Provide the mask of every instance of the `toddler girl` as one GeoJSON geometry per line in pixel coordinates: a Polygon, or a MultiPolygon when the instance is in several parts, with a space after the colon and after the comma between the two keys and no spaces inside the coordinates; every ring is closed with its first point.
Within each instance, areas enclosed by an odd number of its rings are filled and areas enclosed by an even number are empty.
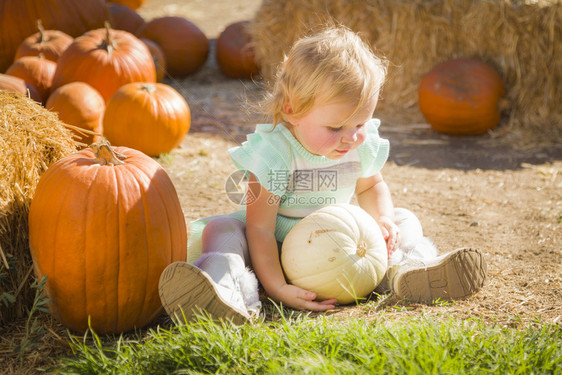
{"type": "Polygon", "coordinates": [[[389,267],[379,290],[390,290],[400,297],[425,302],[441,299],[462,298],[473,294],[482,287],[486,277],[486,266],[481,252],[470,249],[459,249],[439,257],[435,246],[424,236],[418,219],[408,210],[394,208],[389,190],[380,172],[389,155],[389,142],[378,135],[379,120],[372,118],[386,74],[386,63],[374,54],[358,35],[344,27],[331,27],[315,35],[302,38],[294,44],[279,71],[275,85],[262,104],[264,112],[273,118],[273,124],[260,124],[241,146],[228,150],[235,165],[249,175],[248,199],[244,208],[234,213],[203,219],[192,223],[188,251],[188,262],[177,262],[167,267],[160,278],[159,291],[164,308],[170,316],[185,314],[185,319],[191,319],[201,310],[216,318],[228,318],[241,324],[260,308],[257,280],[250,267],[271,299],[297,309],[325,311],[335,307],[336,299],[316,300],[316,294],[287,283],[280,262],[280,245],[288,232],[303,217],[324,206],[337,203],[349,203],[355,194],[359,206],[375,218],[387,243],[389,267]]]}

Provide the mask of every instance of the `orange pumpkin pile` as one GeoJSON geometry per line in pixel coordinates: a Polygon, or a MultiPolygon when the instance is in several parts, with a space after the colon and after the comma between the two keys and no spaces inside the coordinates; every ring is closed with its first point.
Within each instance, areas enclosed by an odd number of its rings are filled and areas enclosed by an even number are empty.
{"type": "Polygon", "coordinates": [[[209,39],[193,24],[182,17],[165,17],[146,23],[136,10],[145,0],[121,0],[106,4],[104,0],[2,0],[0,4],[0,90],[16,91],[29,96],[53,112],[75,132],[76,140],[84,145],[94,142],[94,150],[87,148],[52,165],[41,178],[31,205],[29,220],[29,236],[36,274],[40,277],[46,274],[51,313],[69,329],[84,331],[89,325],[98,333],[119,333],[148,324],[162,311],[156,285],[161,272],[170,262],[186,259],[186,224],[175,189],[165,171],[150,157],[171,151],[181,143],[191,125],[190,106],[178,91],[161,82],[166,74],[170,77],[190,74],[200,69],[206,61],[209,51],[209,39]],[[115,147],[111,148],[102,136],[109,138],[115,147]]]}
{"type": "MultiPolygon", "coordinates": [[[[164,170],[150,157],[171,151],[181,143],[191,125],[190,108],[183,96],[170,86],[160,82],[167,76],[185,76],[200,70],[207,60],[210,49],[209,39],[196,25],[182,17],[160,17],[147,22],[135,11],[146,0],[113,0],[108,4],[103,0],[1,0],[0,5],[0,90],[16,91],[29,96],[55,113],[76,132],[76,139],[84,145],[99,142],[53,164],[41,178],[32,201],[29,218],[29,238],[36,274],[40,277],[46,274],[51,313],[66,326],[77,331],[85,331],[89,324],[98,333],[117,333],[144,326],[152,321],[162,310],[156,286],[161,272],[170,262],[186,259],[186,225],[174,187],[164,170]],[[102,135],[114,145],[113,150],[102,135]]],[[[248,21],[228,26],[217,41],[217,59],[220,69],[229,77],[244,78],[258,74],[251,42],[246,31],[248,21]]]]}

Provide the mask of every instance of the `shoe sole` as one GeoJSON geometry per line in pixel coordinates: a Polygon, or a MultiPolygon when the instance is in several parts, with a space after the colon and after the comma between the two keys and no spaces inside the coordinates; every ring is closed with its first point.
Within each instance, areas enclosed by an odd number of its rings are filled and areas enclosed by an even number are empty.
{"type": "Polygon", "coordinates": [[[216,320],[227,319],[238,325],[243,324],[249,320],[249,316],[231,306],[220,297],[208,275],[203,271],[196,267],[188,263],[180,262],[175,262],[168,266],[163,272],[160,277],[159,284],[159,293],[162,304],[168,315],[180,319],[184,317],[186,321],[194,321],[200,316],[206,313],[212,318],[216,320]]]}
{"type": "Polygon", "coordinates": [[[487,266],[483,256],[480,251],[468,248],[462,248],[454,251],[444,257],[438,264],[424,268],[411,270],[404,273],[398,282],[398,296],[418,302],[431,303],[438,299],[445,300],[461,299],[471,296],[480,290],[483,286],[487,277],[487,266]]]}

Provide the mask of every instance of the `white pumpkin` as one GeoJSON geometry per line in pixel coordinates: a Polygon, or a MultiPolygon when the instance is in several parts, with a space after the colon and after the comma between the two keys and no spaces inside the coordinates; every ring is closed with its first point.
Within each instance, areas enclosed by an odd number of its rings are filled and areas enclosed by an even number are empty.
{"type": "Polygon", "coordinates": [[[281,262],[288,282],[302,288],[316,293],[319,300],[336,298],[340,304],[350,303],[366,296],[373,291],[382,279],[386,271],[388,258],[385,240],[377,223],[369,214],[359,207],[351,204],[337,204],[320,209],[307,216],[294,226],[287,235],[282,245],[281,262]]]}

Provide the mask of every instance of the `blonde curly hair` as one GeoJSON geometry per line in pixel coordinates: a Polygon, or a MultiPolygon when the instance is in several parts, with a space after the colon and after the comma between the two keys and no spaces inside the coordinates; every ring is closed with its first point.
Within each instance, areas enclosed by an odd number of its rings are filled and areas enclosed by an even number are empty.
{"type": "Polygon", "coordinates": [[[304,115],[316,104],[326,103],[335,100],[352,100],[355,104],[355,110],[350,117],[373,97],[377,96],[382,87],[386,76],[387,62],[384,58],[377,56],[360,36],[344,26],[330,26],[317,33],[301,38],[294,44],[278,70],[275,82],[271,89],[265,96],[260,106],[262,113],[273,118],[273,124],[288,123],[285,104],[290,103],[291,115],[297,118],[304,115]]]}

